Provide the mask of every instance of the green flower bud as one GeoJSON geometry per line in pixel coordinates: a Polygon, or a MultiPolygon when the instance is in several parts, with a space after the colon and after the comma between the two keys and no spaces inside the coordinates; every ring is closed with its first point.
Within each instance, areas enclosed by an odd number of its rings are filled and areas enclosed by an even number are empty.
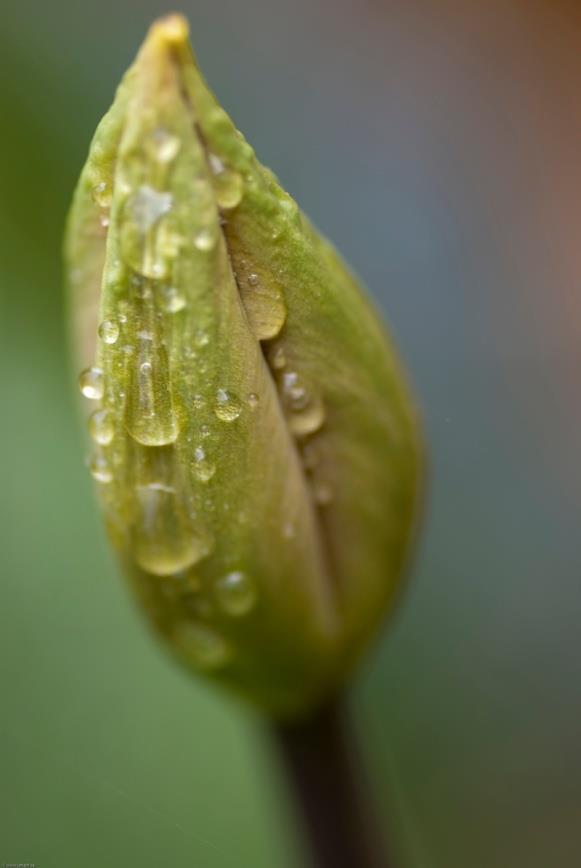
{"type": "Polygon", "coordinates": [[[79,382],[86,401],[91,448],[89,466],[96,481],[108,533],[135,592],[156,631],[180,659],[281,717],[303,713],[340,685],[394,600],[416,521],[421,465],[417,420],[404,377],[387,336],[351,273],[264,167],[207,88],[192,58],[185,20],[174,16],[155,23],[96,133],[74,199],[67,232],[66,253],[76,351],[83,369],[79,382]]]}

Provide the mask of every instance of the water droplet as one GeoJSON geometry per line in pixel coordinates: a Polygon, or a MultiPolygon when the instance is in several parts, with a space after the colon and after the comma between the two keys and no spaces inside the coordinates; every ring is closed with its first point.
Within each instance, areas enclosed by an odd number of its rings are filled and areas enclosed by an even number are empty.
{"type": "Polygon", "coordinates": [[[199,394],[195,394],[192,400],[194,408],[199,410],[204,408],[206,403],[204,397],[199,394]]]}
{"type": "Polygon", "coordinates": [[[214,174],[218,174],[224,171],[224,164],[220,157],[210,152],[209,157],[209,161],[211,169],[214,174]]]}
{"type": "MultiPolygon", "coordinates": [[[[159,279],[165,277],[168,270],[168,254],[159,236],[159,224],[163,217],[171,210],[173,200],[171,193],[158,191],[147,185],[142,185],[135,193],[127,198],[121,223],[121,248],[124,259],[139,274],[152,279],[159,279]]],[[[143,292],[150,291],[149,287],[145,286],[143,292]]]]}
{"type": "Polygon", "coordinates": [[[173,199],[172,195],[168,192],[161,192],[156,190],[148,185],[142,185],[133,196],[129,199],[127,203],[134,221],[139,231],[144,234],[148,232],[159,220],[171,210],[173,199]]]}
{"type": "Polygon", "coordinates": [[[160,446],[173,443],[178,435],[178,426],[173,408],[166,354],[164,348],[157,345],[148,332],[142,332],[139,352],[130,368],[131,382],[130,397],[126,424],[128,431],[135,440],[146,446],[160,446]]]}
{"type": "Polygon", "coordinates": [[[314,484],[314,496],[316,503],[323,506],[331,503],[333,498],[333,491],[329,484],[320,480],[314,484]]]}
{"type": "Polygon", "coordinates": [[[201,329],[198,329],[194,336],[194,342],[196,347],[201,349],[209,344],[210,340],[208,333],[201,329]]]}
{"type": "Polygon", "coordinates": [[[173,638],[177,645],[186,656],[191,659],[194,665],[207,670],[219,668],[228,662],[231,655],[231,650],[224,638],[212,628],[202,623],[182,622],[174,629],[173,638]]]}
{"type": "Polygon", "coordinates": [[[209,481],[214,476],[216,468],[214,464],[207,460],[205,451],[202,446],[197,446],[194,451],[194,463],[193,467],[194,473],[199,480],[205,483],[209,481]]]}
{"type": "Polygon", "coordinates": [[[109,186],[104,180],[94,186],[92,190],[92,197],[96,204],[103,208],[108,208],[111,203],[111,191],[109,186]]]}
{"type": "Polygon", "coordinates": [[[306,387],[300,381],[297,372],[287,372],[283,374],[283,393],[286,405],[293,410],[301,410],[305,408],[309,402],[309,396],[306,387]]]}
{"type": "Polygon", "coordinates": [[[146,571],[155,575],[166,576],[185,570],[206,556],[208,549],[208,541],[197,535],[189,520],[183,499],[173,486],[159,482],[136,486],[137,508],[134,529],[135,553],[137,563],[146,571]]]}
{"type": "Polygon", "coordinates": [[[198,230],[194,236],[194,244],[197,249],[204,252],[208,252],[212,250],[216,244],[218,235],[216,229],[213,227],[207,227],[198,230]]]}
{"type": "Polygon", "coordinates": [[[113,478],[112,470],[108,461],[104,455],[100,453],[96,453],[89,461],[89,468],[92,475],[95,480],[101,483],[106,484],[111,482],[113,478]]]}
{"type": "Polygon", "coordinates": [[[222,389],[218,389],[216,396],[216,402],[214,407],[214,411],[216,415],[220,420],[228,422],[233,421],[239,417],[241,413],[241,407],[237,400],[226,390],[222,389]]]}
{"type": "Polygon", "coordinates": [[[115,432],[114,419],[113,415],[109,409],[98,409],[90,416],[88,425],[91,438],[96,442],[102,445],[107,445],[111,443],[114,437],[115,432]]]}
{"type": "Polygon", "coordinates": [[[98,333],[101,340],[106,344],[111,345],[116,343],[118,339],[120,330],[117,321],[110,319],[106,319],[99,326],[98,333]]]}
{"type": "Polygon", "coordinates": [[[297,373],[288,371],[283,374],[282,383],[282,398],[287,411],[287,421],[293,434],[297,436],[305,436],[318,430],[324,422],[325,414],[323,403],[318,396],[311,394],[297,373]]]}
{"type": "Polygon", "coordinates": [[[244,183],[242,177],[239,173],[228,169],[224,169],[214,177],[214,186],[217,204],[221,208],[226,210],[235,208],[239,205],[242,199],[244,190],[244,183]]]}
{"type": "Polygon", "coordinates": [[[236,570],[227,574],[217,581],[215,587],[216,598],[220,607],[226,614],[236,617],[240,617],[249,613],[255,606],[257,597],[256,588],[253,582],[247,574],[236,570]]]}
{"type": "Polygon", "coordinates": [[[177,155],[181,146],[181,142],[179,137],[160,127],[152,133],[149,137],[146,144],[146,150],[149,155],[160,163],[165,164],[170,163],[177,155]]]}
{"type": "Polygon", "coordinates": [[[104,228],[108,228],[110,224],[110,218],[108,214],[102,214],[100,218],[100,225],[104,228]]]}
{"type": "Polygon", "coordinates": [[[281,370],[285,367],[286,363],[286,359],[283,347],[278,345],[272,352],[270,356],[270,362],[273,368],[277,370],[281,370]]]}
{"type": "Polygon", "coordinates": [[[201,437],[206,438],[210,436],[211,432],[211,431],[208,425],[202,425],[200,428],[200,433],[201,437]]]}
{"type": "Polygon", "coordinates": [[[285,539],[294,539],[296,531],[294,524],[290,522],[286,522],[283,526],[282,532],[285,539]]]}
{"type": "Polygon", "coordinates": [[[252,331],[258,340],[270,340],[276,337],[283,327],[287,314],[286,306],[283,294],[277,282],[272,278],[261,282],[257,273],[251,272],[245,276],[245,266],[240,262],[240,268],[237,278],[241,296],[252,331]]]}
{"type": "Polygon", "coordinates": [[[83,396],[91,400],[99,400],[103,397],[104,391],[104,381],[103,372],[100,368],[94,367],[86,368],[80,375],[79,380],[80,389],[83,396]]]}
{"type": "Polygon", "coordinates": [[[248,395],[248,404],[251,409],[255,409],[258,406],[259,402],[259,396],[255,393],[253,392],[248,395]]]}
{"type": "Polygon", "coordinates": [[[175,287],[168,286],[160,288],[160,304],[163,310],[168,313],[176,313],[184,309],[186,305],[186,300],[183,294],[175,287]]]}

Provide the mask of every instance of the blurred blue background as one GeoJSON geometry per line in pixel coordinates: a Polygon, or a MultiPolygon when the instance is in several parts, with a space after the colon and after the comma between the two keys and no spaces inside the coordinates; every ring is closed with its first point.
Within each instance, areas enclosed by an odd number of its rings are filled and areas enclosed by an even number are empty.
{"type": "MultiPolygon", "coordinates": [[[[353,700],[356,720],[399,868],[573,868],[581,863],[580,613],[581,415],[581,10],[560,0],[293,0],[200,1],[180,5],[190,19],[194,46],[208,81],[263,160],[358,271],[389,319],[420,396],[432,452],[431,493],[423,540],[406,601],[362,671],[353,700]]],[[[104,542],[83,457],[66,346],[59,254],[64,216],[92,134],[153,17],[172,10],[150,0],[103,0],[98,4],[20,1],[3,7],[0,40],[0,383],[1,391],[0,596],[0,862],[34,862],[45,868],[167,865],[202,868],[298,868],[302,863],[261,723],[253,714],[181,673],[153,646],[128,597],[104,542]]]]}

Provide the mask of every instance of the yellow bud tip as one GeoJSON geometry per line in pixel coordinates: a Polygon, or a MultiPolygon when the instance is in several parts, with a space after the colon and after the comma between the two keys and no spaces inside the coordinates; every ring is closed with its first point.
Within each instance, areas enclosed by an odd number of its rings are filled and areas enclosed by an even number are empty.
{"type": "Polygon", "coordinates": [[[182,45],[188,41],[189,35],[189,30],[188,23],[185,17],[179,14],[171,14],[155,21],[151,27],[149,34],[149,39],[154,40],[169,46],[173,46],[182,45]]]}

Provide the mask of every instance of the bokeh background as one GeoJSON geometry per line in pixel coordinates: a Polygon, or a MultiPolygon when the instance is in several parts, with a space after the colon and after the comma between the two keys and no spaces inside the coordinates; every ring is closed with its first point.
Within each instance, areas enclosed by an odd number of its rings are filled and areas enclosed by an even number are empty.
{"type": "MultiPolygon", "coordinates": [[[[180,4],[190,18],[193,41],[206,77],[260,156],[357,269],[389,319],[420,396],[431,446],[431,492],[423,541],[405,603],[361,673],[353,699],[356,722],[399,868],[576,868],[581,862],[581,694],[580,690],[581,516],[581,12],[576,4],[550,0],[197,0],[180,4]]],[[[188,678],[153,646],[126,594],[104,541],[83,456],[67,359],[59,249],[66,209],[94,128],[153,16],[172,10],[153,0],[102,0],[98,3],[20,1],[3,5],[0,35],[0,473],[0,862],[33,862],[44,868],[190,866],[198,868],[299,868],[302,861],[263,726],[252,713],[188,678]]]]}

